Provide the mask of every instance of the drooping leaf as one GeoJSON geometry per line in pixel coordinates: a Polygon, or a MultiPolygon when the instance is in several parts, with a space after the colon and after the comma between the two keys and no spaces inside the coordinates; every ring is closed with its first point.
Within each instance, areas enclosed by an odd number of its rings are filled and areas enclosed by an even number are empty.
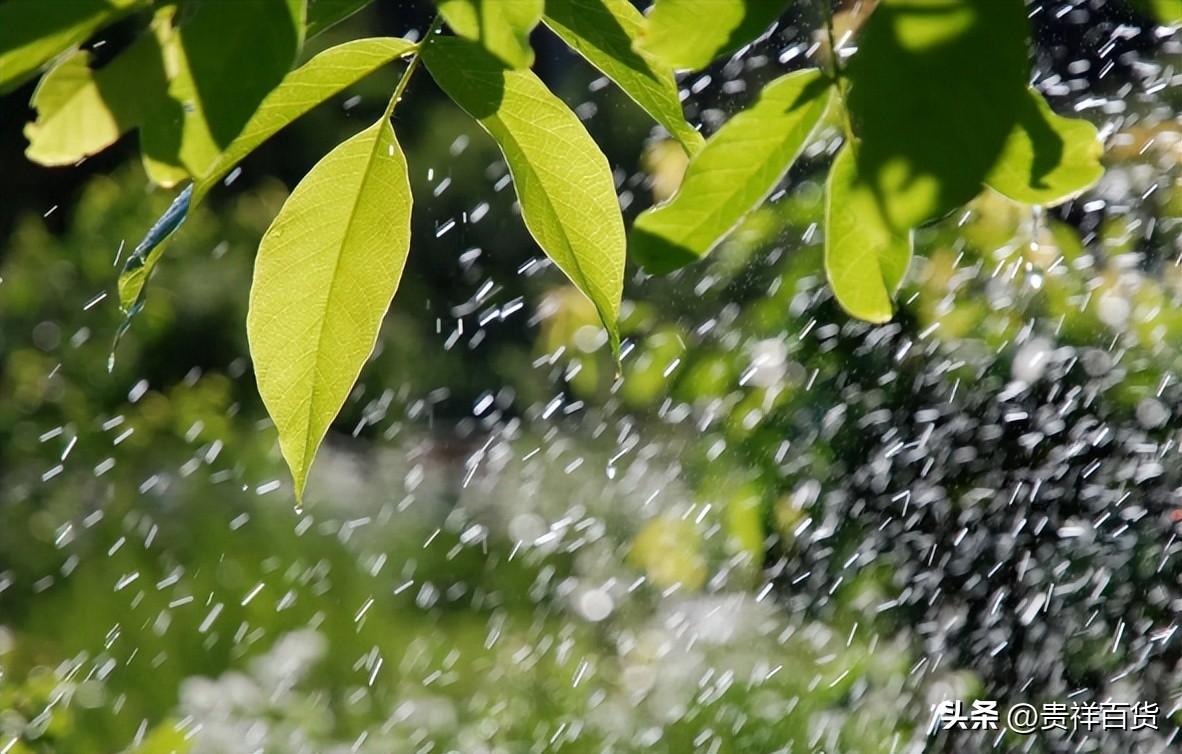
{"type": "Polygon", "coordinates": [[[696,153],[705,140],[685,119],[672,70],[648,53],[633,48],[644,25],[644,18],[628,0],[547,0],[544,22],[566,43],[614,82],[681,143],[688,154],[696,153]]]}
{"type": "MultiPolygon", "coordinates": [[[[286,76],[281,84],[269,94],[237,137],[215,161],[206,174],[194,182],[192,200],[184,206],[199,204],[211,188],[242,159],[277,132],[310,110],[389,62],[414,50],[414,44],[402,38],[365,38],[351,41],[326,50],[286,76]]],[[[145,284],[166,246],[168,234],[154,236],[150,233],[130,257],[119,280],[120,302],[125,311],[130,311],[142,295],[145,284]]]]}
{"type": "Polygon", "coordinates": [[[292,473],[297,497],[301,497],[309,469],[320,444],[374,348],[380,325],[398,286],[409,248],[411,197],[406,161],[386,118],[341,144],[326,156],[299,183],[264,236],[257,256],[247,319],[247,333],[260,394],[279,434],[280,447],[292,473]]]}
{"type": "Polygon", "coordinates": [[[625,245],[623,222],[608,162],[572,111],[530,71],[505,69],[478,45],[453,37],[435,37],[424,47],[423,60],[438,85],[491,135],[503,152],[515,186],[527,228],[543,250],[594,304],[608,334],[614,352],[618,352],[617,320],[622,292],[625,245]]]}
{"type": "Polygon", "coordinates": [[[857,153],[859,174],[871,183],[883,204],[889,224],[902,231],[946,213],[979,193],[986,176],[998,159],[1016,121],[1016,114],[1026,93],[1028,70],[1026,9],[1023,0],[882,0],[868,21],[848,70],[848,106],[854,130],[862,141],[857,153]]]}
{"type": "Polygon", "coordinates": [[[629,239],[633,257],[651,272],[665,273],[705,256],[751,211],[760,205],[777,185],[805,145],[828,106],[832,89],[828,81],[816,68],[786,75],[764,86],[757,102],[728,121],[690,162],[680,188],[668,202],[643,212],[636,220],[629,239]]]}
{"type": "Polygon", "coordinates": [[[786,0],[712,0],[706,4],[698,0],[656,0],[649,14],[640,42],[641,47],[677,70],[697,70],[705,67],[718,58],[736,51],[759,36],[780,16],[787,4],[786,0]]]}
{"type": "Polygon", "coordinates": [[[450,28],[458,35],[466,39],[476,41],[505,64],[513,68],[528,68],[533,64],[534,54],[529,41],[529,35],[541,20],[544,8],[544,0],[437,0],[437,7],[450,28]]]}
{"type": "Polygon", "coordinates": [[[144,146],[156,161],[183,167],[192,176],[202,176],[216,157],[238,134],[266,95],[279,83],[291,67],[300,46],[305,25],[305,0],[246,0],[235,2],[197,2],[194,12],[178,16],[179,26],[161,42],[169,69],[170,95],[180,106],[145,123],[144,146]]]}
{"type": "Polygon", "coordinates": [[[61,53],[84,41],[98,30],[136,8],[147,4],[147,0],[7,0],[0,3],[0,94],[9,91],[35,75],[45,65],[61,53]]]}
{"type": "Polygon", "coordinates": [[[327,30],[333,26],[345,20],[372,2],[374,0],[308,0],[306,30],[306,38],[311,38],[327,30]]]}
{"type": "Polygon", "coordinates": [[[30,160],[45,165],[70,165],[107,148],[125,133],[139,125],[145,112],[166,97],[167,86],[159,47],[153,34],[145,33],[103,68],[94,71],[90,66],[90,53],[77,50],[50,69],[38,84],[31,103],[37,112],[36,120],[26,125],[24,133],[29,142],[26,155],[30,160]]]}
{"type": "Polygon", "coordinates": [[[848,143],[837,156],[829,172],[825,208],[825,270],[836,299],[846,311],[857,318],[876,323],[888,321],[893,313],[892,299],[903,279],[912,255],[911,231],[897,232],[886,222],[874,191],[868,182],[860,176],[853,146],[848,143]]]}
{"type": "Polygon", "coordinates": [[[1093,186],[1104,173],[1100,160],[1103,150],[1096,128],[1086,120],[1067,118],[1055,114],[1041,95],[1029,88],[1018,113],[1018,120],[1005,145],[1000,158],[985,179],[991,188],[1012,199],[1029,204],[1051,205],[1060,203],[1093,186]]]}

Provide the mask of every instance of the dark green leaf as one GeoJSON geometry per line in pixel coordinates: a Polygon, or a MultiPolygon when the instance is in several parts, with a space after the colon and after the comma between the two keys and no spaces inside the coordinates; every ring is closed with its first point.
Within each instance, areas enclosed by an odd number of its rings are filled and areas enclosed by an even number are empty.
{"type": "Polygon", "coordinates": [[[0,94],[9,91],[35,75],[45,65],[59,54],[84,41],[96,31],[134,9],[147,4],[147,0],[8,0],[0,3],[0,94]]]}
{"type": "Polygon", "coordinates": [[[260,103],[290,69],[300,45],[304,28],[304,0],[239,0],[228,3],[203,0],[177,17],[178,27],[161,41],[170,65],[170,95],[179,106],[149,118],[144,125],[144,150],[158,162],[183,167],[191,177],[204,174],[218,154],[236,137],[260,103]]]}
{"type": "Polygon", "coordinates": [[[859,172],[877,191],[889,223],[898,230],[908,229],[952,210],[977,194],[1004,147],[1025,94],[1028,74],[1026,8],[1022,0],[882,0],[868,22],[848,70],[848,108],[861,145],[858,151],[859,172]]]}
{"type": "Polygon", "coordinates": [[[308,0],[307,14],[306,35],[309,39],[323,32],[346,19],[370,4],[374,0],[308,0]]]}

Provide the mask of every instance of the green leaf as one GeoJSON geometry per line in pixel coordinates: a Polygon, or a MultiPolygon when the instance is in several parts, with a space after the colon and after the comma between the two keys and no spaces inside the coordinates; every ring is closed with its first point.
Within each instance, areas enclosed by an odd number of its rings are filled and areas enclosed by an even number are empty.
{"type": "Polygon", "coordinates": [[[713,0],[707,4],[699,0],[656,0],[649,13],[645,29],[640,41],[641,48],[665,61],[668,66],[678,70],[697,70],[705,67],[717,58],[734,52],[762,34],[781,14],[787,4],[785,0],[713,0]]]}
{"type": "Polygon", "coordinates": [[[1162,24],[1182,24],[1182,0],[1133,0],[1133,5],[1141,11],[1149,15],[1162,24]]]}
{"type": "Polygon", "coordinates": [[[545,0],[437,0],[438,9],[450,28],[461,37],[478,42],[489,52],[511,68],[527,68],[533,65],[534,54],[529,41],[530,34],[542,18],[545,0]]]}
{"type": "Polygon", "coordinates": [[[405,39],[386,37],[353,40],[324,51],[285,77],[281,84],[265,98],[241,132],[221,154],[207,172],[196,181],[195,200],[200,201],[212,186],[226,174],[242,159],[280,130],[318,105],[382,66],[415,50],[417,45],[405,39]]]}
{"type": "Polygon", "coordinates": [[[312,38],[345,20],[374,0],[308,0],[306,31],[306,38],[312,38]]]}
{"type": "Polygon", "coordinates": [[[1088,189],[1098,181],[1104,171],[1100,161],[1103,150],[1096,128],[1086,120],[1065,118],[1055,114],[1037,90],[1029,89],[1018,114],[1018,120],[1005,145],[1000,159],[987,176],[986,183],[993,189],[1010,198],[1027,204],[1050,205],[1058,204],[1088,189]]]}
{"type": "Polygon", "coordinates": [[[265,96],[276,86],[290,69],[301,44],[305,21],[304,0],[241,0],[231,3],[206,1],[195,4],[195,12],[185,14],[175,34],[168,35],[163,45],[169,65],[170,95],[181,107],[162,117],[151,118],[145,125],[145,149],[158,161],[184,167],[191,176],[203,175],[220,152],[236,137],[265,96]]]}
{"type": "Polygon", "coordinates": [[[479,122],[498,144],[505,157],[518,195],[525,224],[541,248],[592,302],[608,332],[614,354],[619,352],[617,321],[622,291],[626,236],[609,164],[575,115],[529,70],[506,70],[478,45],[453,37],[435,37],[424,47],[423,59],[432,76],[447,95],[479,122]]]}
{"type": "Polygon", "coordinates": [[[650,272],[665,273],[704,257],[750,212],[759,206],[779,183],[801,151],[829,105],[832,89],[828,81],[816,68],[785,75],[764,87],[755,103],[729,120],[689,163],[681,187],[668,202],[643,212],[637,219],[630,235],[631,253],[650,272]]]}
{"type": "Polygon", "coordinates": [[[281,450],[292,472],[297,498],[301,498],[310,466],[320,444],[374,348],[381,323],[398,286],[409,250],[411,199],[407,165],[388,120],[384,119],[338,146],[309,172],[290,196],[262,240],[256,261],[247,320],[248,339],[261,397],[278,431],[281,450]]]}
{"type": "Polygon", "coordinates": [[[166,97],[167,83],[156,38],[150,33],[141,36],[107,65],[96,71],[90,67],[90,53],[79,50],[62,59],[46,73],[35,90],[31,104],[38,111],[36,120],[26,125],[24,133],[29,142],[25,156],[41,165],[69,165],[102,151],[140,123],[149,103],[158,102],[166,97]]]}
{"type": "Polygon", "coordinates": [[[858,152],[859,172],[877,191],[888,221],[896,230],[905,230],[951,211],[980,192],[984,179],[997,160],[1013,128],[1027,87],[1028,65],[1026,8],[1023,0],[882,0],[866,25],[848,69],[849,91],[847,101],[853,127],[861,142],[858,152]]]}
{"type": "Polygon", "coordinates": [[[615,83],[683,145],[687,153],[694,154],[700,149],[704,141],[702,136],[685,120],[672,70],[650,54],[633,49],[644,25],[644,17],[626,0],[547,0],[545,22],[561,39],[615,83]]]}
{"type": "Polygon", "coordinates": [[[146,4],[146,0],[7,0],[0,3],[0,94],[9,91],[35,75],[47,63],[70,48],[83,42],[98,30],[139,6],[146,4]]]}
{"type": "MultiPolygon", "coordinates": [[[[30,142],[25,154],[31,161],[50,166],[69,165],[106,148],[132,127],[130,112],[115,105],[108,106],[99,90],[94,73],[90,67],[90,53],[83,51],[76,51],[60,61],[43,76],[36,88],[31,103],[38,113],[36,120],[25,125],[24,135],[30,142]]],[[[115,81],[131,82],[125,75],[115,81]]]]}
{"type": "Polygon", "coordinates": [[[912,255],[911,231],[896,232],[885,220],[874,192],[868,183],[858,175],[854,146],[848,143],[833,162],[828,179],[825,212],[825,269],[831,287],[839,303],[851,315],[870,322],[880,323],[889,320],[893,313],[892,297],[902,282],[912,255]]]}
{"type": "MultiPolygon", "coordinates": [[[[350,86],[383,65],[416,49],[413,43],[401,38],[369,38],[351,41],[324,51],[287,75],[279,86],[268,95],[238,136],[215,161],[207,173],[195,182],[191,205],[199,204],[211,188],[242,159],[277,132],[316,106],[350,86]]],[[[119,280],[120,303],[125,311],[131,311],[141,298],[147,280],[165,249],[169,234],[153,239],[150,233],[130,257],[119,280]]]]}

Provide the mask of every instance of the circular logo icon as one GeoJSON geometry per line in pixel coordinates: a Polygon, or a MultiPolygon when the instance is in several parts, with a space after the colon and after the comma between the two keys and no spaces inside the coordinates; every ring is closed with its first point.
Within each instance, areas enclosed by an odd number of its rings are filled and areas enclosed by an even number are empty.
{"type": "Polygon", "coordinates": [[[1019,734],[1030,734],[1038,729],[1038,712],[1032,704],[1026,703],[1018,703],[1010,707],[1007,716],[1007,724],[1010,730],[1019,734]]]}

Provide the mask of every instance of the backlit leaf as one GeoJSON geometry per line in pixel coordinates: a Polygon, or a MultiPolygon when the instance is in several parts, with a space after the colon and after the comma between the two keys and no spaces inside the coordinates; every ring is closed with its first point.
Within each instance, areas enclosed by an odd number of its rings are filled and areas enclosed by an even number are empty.
{"type": "Polygon", "coordinates": [[[146,0],[7,0],[0,3],[0,94],[9,91],[35,75],[45,65],[61,53],[81,43],[101,28],[140,6],[148,5],[146,0]]]}
{"type": "Polygon", "coordinates": [[[862,142],[858,150],[859,173],[877,190],[889,223],[900,231],[949,212],[981,191],[984,179],[997,160],[1016,122],[1016,115],[1026,93],[1028,69],[1026,4],[1021,0],[882,0],[869,19],[848,69],[848,107],[854,129],[862,142]]]}
{"type": "Polygon", "coordinates": [[[828,81],[816,68],[786,75],[766,85],[755,103],[729,120],[690,162],[679,190],[668,202],[643,212],[636,220],[629,239],[633,257],[651,272],[668,272],[705,256],[751,211],[760,205],[778,184],[805,145],[828,105],[831,89],[828,81]]]}
{"type": "Polygon", "coordinates": [[[706,67],[715,59],[734,52],[759,36],[779,17],[788,3],[783,0],[713,0],[706,4],[698,0],[656,0],[649,14],[640,43],[641,47],[675,69],[697,70],[706,67]]]}
{"type": "Polygon", "coordinates": [[[695,153],[703,144],[703,137],[685,121],[672,70],[648,53],[634,49],[634,44],[644,26],[644,17],[626,0],[547,0],[545,22],[561,39],[614,82],[679,141],[688,153],[695,153]]]}
{"type": "Polygon", "coordinates": [[[335,148],[310,171],[292,193],[263,238],[256,261],[247,322],[249,344],[261,397],[278,431],[281,450],[292,472],[297,497],[302,496],[307,474],[320,443],[373,350],[380,325],[397,288],[409,250],[411,197],[406,163],[388,120],[384,119],[335,148]]]}
{"type": "Polygon", "coordinates": [[[492,136],[502,150],[511,173],[527,228],[539,245],[582,292],[590,298],[609,334],[613,352],[618,352],[617,318],[622,291],[626,236],[609,164],[576,116],[529,70],[506,70],[478,45],[453,37],[435,37],[424,48],[423,59],[439,86],[492,136]]]}
{"type": "Polygon", "coordinates": [[[885,221],[874,192],[867,181],[859,176],[853,147],[848,143],[838,155],[830,169],[825,206],[825,268],[830,285],[839,303],[851,315],[870,322],[886,322],[893,314],[892,299],[903,279],[912,255],[911,231],[897,232],[885,221]]]}
{"type": "MultiPolygon", "coordinates": [[[[279,86],[269,94],[237,137],[215,161],[206,174],[194,182],[191,205],[199,204],[211,188],[243,158],[281,129],[316,106],[355,83],[381,66],[416,49],[414,44],[400,38],[369,38],[351,41],[324,51],[287,75],[279,86]]],[[[120,301],[125,311],[130,311],[141,297],[146,282],[164,250],[169,235],[154,237],[150,233],[129,259],[119,280],[120,301]]]]}
{"type": "Polygon", "coordinates": [[[487,50],[507,65],[514,68],[527,68],[533,64],[534,54],[529,41],[530,34],[542,18],[545,0],[438,0],[437,7],[450,28],[461,37],[478,42],[487,50]]]}
{"type": "Polygon", "coordinates": [[[1042,96],[1035,90],[1029,89],[1018,114],[1018,120],[1005,145],[1000,159],[985,179],[991,188],[1012,199],[1029,204],[1052,205],[1063,202],[1089,188],[1097,182],[1104,172],[1100,160],[1103,150],[1096,128],[1086,120],[1061,117],[1053,112],[1042,96]]]}
{"type": "Polygon", "coordinates": [[[90,68],[90,53],[77,50],[50,69],[38,84],[31,103],[37,111],[37,120],[26,125],[24,133],[30,144],[25,153],[29,159],[44,165],[69,165],[102,151],[140,123],[146,111],[166,97],[167,88],[159,46],[154,35],[147,32],[100,70],[90,68]]]}

